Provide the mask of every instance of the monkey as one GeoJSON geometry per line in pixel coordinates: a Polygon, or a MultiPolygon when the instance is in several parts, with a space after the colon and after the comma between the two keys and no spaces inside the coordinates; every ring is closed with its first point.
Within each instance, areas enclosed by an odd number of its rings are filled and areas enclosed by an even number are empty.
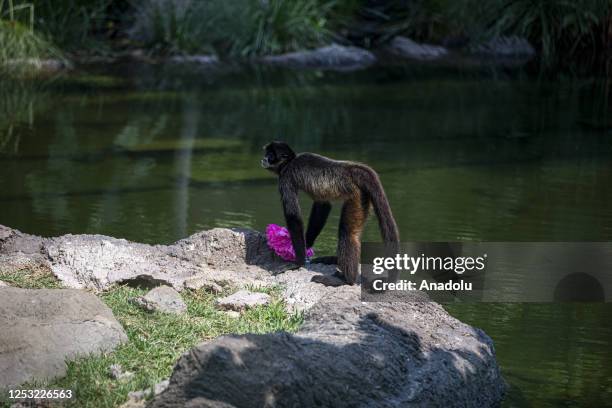
{"type": "MultiPolygon", "coordinates": [[[[304,266],[306,259],[306,248],[312,247],[316,239],[324,227],[332,207],[331,201],[339,200],[343,201],[338,234],[337,252],[335,258],[337,265],[336,277],[341,278],[343,282],[352,285],[358,282],[361,245],[361,234],[372,206],[377,217],[381,235],[384,243],[395,245],[399,244],[399,232],[384,190],[377,173],[367,165],[355,162],[334,160],[317,154],[305,152],[297,154],[284,142],[274,141],[264,146],[264,156],[261,162],[262,167],[278,175],[278,184],[284,216],[296,256],[295,262],[296,266],[304,266]],[[304,229],[298,197],[300,189],[314,199],[306,231],[304,229]]],[[[338,286],[322,276],[313,278],[314,282],[338,286]]]]}

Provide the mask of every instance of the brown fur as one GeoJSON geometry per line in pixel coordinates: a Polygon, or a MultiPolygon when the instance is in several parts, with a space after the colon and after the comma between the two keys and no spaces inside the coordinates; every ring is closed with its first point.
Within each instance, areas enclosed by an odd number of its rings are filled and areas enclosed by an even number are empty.
{"type": "Polygon", "coordinates": [[[286,220],[296,255],[296,264],[304,265],[306,245],[303,225],[297,194],[299,190],[306,192],[315,201],[306,234],[306,239],[311,246],[323,226],[331,208],[329,200],[344,200],[339,228],[337,258],[339,272],[349,284],[357,283],[359,275],[360,247],[361,235],[371,206],[373,207],[378,219],[384,243],[399,243],[399,233],[383,188],[375,171],[364,164],[346,161],[337,161],[312,153],[301,153],[297,155],[284,142],[273,142],[264,147],[266,153],[261,165],[279,175],[279,188],[286,220]]]}

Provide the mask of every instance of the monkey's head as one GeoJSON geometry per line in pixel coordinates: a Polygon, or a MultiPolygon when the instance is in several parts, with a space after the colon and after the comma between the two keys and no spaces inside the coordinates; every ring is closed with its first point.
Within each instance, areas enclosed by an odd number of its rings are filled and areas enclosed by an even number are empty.
{"type": "Polygon", "coordinates": [[[294,158],[296,155],[286,142],[273,141],[264,146],[264,157],[261,161],[262,167],[271,171],[277,174],[279,174],[282,167],[294,158]]]}

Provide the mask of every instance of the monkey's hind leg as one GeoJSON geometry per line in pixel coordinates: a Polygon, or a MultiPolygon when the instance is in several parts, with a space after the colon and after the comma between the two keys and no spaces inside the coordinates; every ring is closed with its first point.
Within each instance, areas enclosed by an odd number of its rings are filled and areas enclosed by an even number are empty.
{"type": "Polygon", "coordinates": [[[359,269],[361,245],[361,235],[368,216],[369,208],[369,201],[361,193],[360,196],[345,202],[342,210],[339,228],[339,233],[337,254],[338,258],[338,270],[348,284],[356,284],[359,278],[359,269]]]}

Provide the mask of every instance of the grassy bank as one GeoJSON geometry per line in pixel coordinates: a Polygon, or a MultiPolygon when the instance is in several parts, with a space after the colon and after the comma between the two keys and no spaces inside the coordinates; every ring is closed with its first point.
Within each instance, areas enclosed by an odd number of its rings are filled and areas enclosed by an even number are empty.
{"type": "Polygon", "coordinates": [[[60,2],[5,0],[0,2],[0,62],[12,59],[58,56],[60,50],[68,56],[106,55],[139,50],[155,55],[213,53],[226,58],[241,58],[307,49],[334,41],[376,48],[397,35],[405,35],[426,42],[461,45],[480,42],[501,35],[519,35],[530,40],[539,52],[543,69],[554,69],[580,62],[591,64],[607,56],[612,45],[612,6],[610,0],[577,0],[572,2],[544,0],[493,0],[485,2],[470,0],[455,2],[448,0],[393,0],[381,1],[359,0],[145,0],[137,2],[128,0],[69,0],[60,2]]]}
{"type": "MultiPolygon", "coordinates": [[[[99,356],[82,358],[69,363],[67,376],[49,384],[28,384],[25,388],[70,389],[75,393],[75,398],[62,406],[75,407],[115,407],[126,401],[128,392],[145,389],[170,376],[173,366],[182,353],[200,343],[228,333],[265,333],[279,331],[296,331],[302,323],[302,315],[288,313],[277,288],[253,289],[269,293],[274,299],[270,305],[245,311],[237,318],[229,316],[215,307],[215,299],[219,296],[230,294],[231,290],[221,295],[215,295],[202,290],[182,292],[182,296],[188,308],[187,313],[181,316],[161,313],[149,313],[131,303],[129,299],[145,294],[146,290],[119,285],[98,295],[107,304],[126,331],[129,341],[110,353],[99,356]],[[120,364],[123,370],[135,373],[132,378],[115,380],[109,374],[109,367],[114,364],[120,364]]],[[[57,288],[61,286],[54,277],[43,271],[19,271],[10,273],[0,271],[0,279],[14,286],[32,288],[57,288]]]]}

